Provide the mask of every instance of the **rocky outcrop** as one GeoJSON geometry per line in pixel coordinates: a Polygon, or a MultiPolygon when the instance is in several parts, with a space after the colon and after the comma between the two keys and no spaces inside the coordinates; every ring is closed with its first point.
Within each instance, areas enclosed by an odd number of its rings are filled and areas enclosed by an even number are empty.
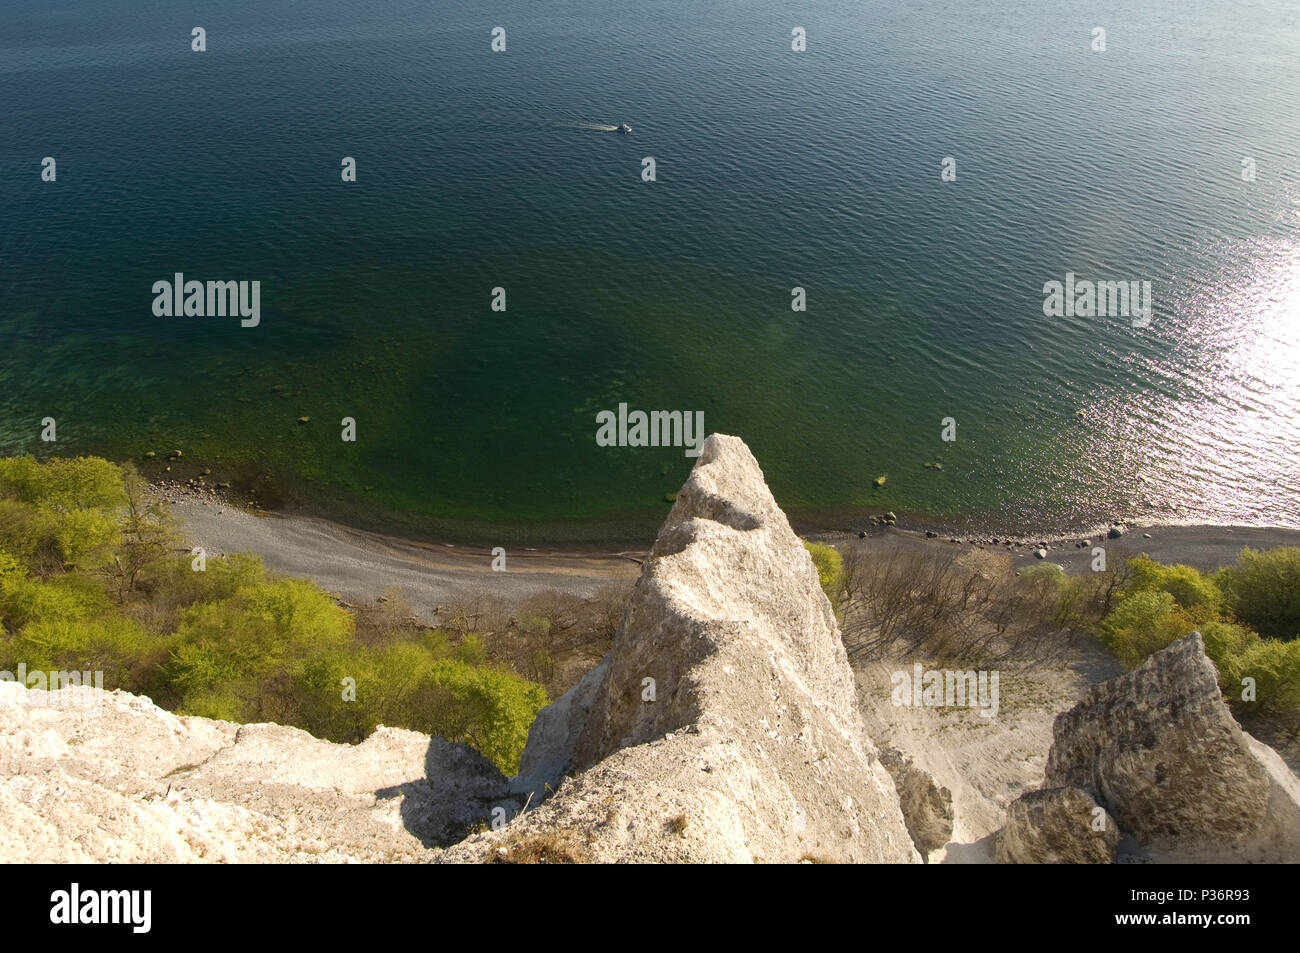
{"type": "MultiPolygon", "coordinates": [[[[1080,789],[1112,816],[1123,834],[1130,859],[1177,861],[1298,861],[1300,852],[1300,785],[1276,752],[1242,732],[1221,696],[1213,663],[1206,657],[1200,633],[1193,633],[1158,652],[1132,672],[1092,687],[1079,705],[1057,717],[1045,774],[1044,789],[1080,789]]],[[[1029,796],[1029,803],[1013,803],[1003,838],[1018,861],[1050,862],[1050,852],[1077,832],[1077,810],[1049,810],[1029,796]]]]}
{"type": "Polygon", "coordinates": [[[1222,698],[1214,666],[1205,655],[1200,633],[1194,633],[1157,653],[1131,673],[1093,687],[1077,706],[1057,717],[1046,771],[1045,786],[1074,786],[1095,792],[1125,831],[1140,837],[1231,838],[1256,830],[1262,821],[1268,798],[1268,780],[1263,767],[1253,754],[1222,698]]]}
{"type": "Polygon", "coordinates": [[[135,695],[81,687],[45,692],[0,681],[0,818],[8,835],[0,840],[0,862],[388,862],[427,859],[429,846],[458,839],[505,799],[505,779],[486,759],[468,747],[400,729],[380,728],[359,746],[330,744],[299,730],[270,724],[243,725],[172,714],[135,695]]]}
{"type": "Polygon", "coordinates": [[[556,702],[541,710],[529,731],[528,742],[521,756],[519,774],[509,782],[512,792],[526,796],[525,803],[534,800],[540,804],[554,789],[570,769],[575,749],[608,668],[609,660],[607,656],[556,702]]]}
{"type": "Polygon", "coordinates": [[[796,862],[802,860],[917,862],[893,783],[866,735],[855,702],[853,680],[831,606],[821,590],[811,559],[770,494],[756,461],[740,439],[713,434],[707,441],[651,551],[612,649],[602,665],[539,720],[530,736],[524,789],[559,788],[547,802],[515,819],[506,829],[471,838],[446,852],[446,860],[481,861],[506,856],[547,838],[562,837],[596,861],[796,862]]]}
{"type": "Polygon", "coordinates": [[[0,822],[10,834],[0,844],[0,861],[534,861],[918,861],[893,783],[865,733],[840,632],[809,555],[777,506],[752,455],[737,437],[710,436],[652,550],[610,653],[580,684],[538,716],[517,777],[508,781],[472,749],[408,731],[381,728],[359,746],[329,744],[296,729],[174,716],[141,697],[73,688],[97,703],[88,709],[0,682],[0,822]],[[470,828],[498,827],[462,840],[470,828]]]}
{"type": "MultiPolygon", "coordinates": [[[[47,693],[0,681],[0,862],[390,861],[515,862],[914,862],[951,839],[953,815],[951,794],[898,751],[878,752],[865,732],[837,623],[809,556],[777,506],[752,455],[739,439],[710,436],[652,549],[608,656],[573,689],[537,717],[516,778],[508,780],[466,745],[383,727],[361,745],[331,745],[296,729],[177,717],[136,696],[84,687],[47,693]]],[[[1090,689],[1079,704],[1056,719],[1043,788],[1013,802],[993,850],[1002,863],[1106,862],[1118,858],[1151,861],[1300,861],[1300,783],[1274,751],[1240,730],[1219,693],[1216,673],[1196,633],[1158,653],[1137,670],[1090,689]]]]}
{"type": "Polygon", "coordinates": [[[949,789],[938,784],[931,775],[916,765],[911,757],[896,749],[885,746],[880,749],[881,761],[894,780],[906,826],[914,844],[923,856],[947,844],[952,836],[954,824],[953,796],[949,789]]]}
{"type": "Polygon", "coordinates": [[[1086,791],[1071,786],[1036,790],[1023,795],[1009,806],[1006,825],[996,837],[995,862],[1007,864],[1037,863],[1060,864],[1105,864],[1115,862],[1120,835],[1114,822],[1086,791]]]}

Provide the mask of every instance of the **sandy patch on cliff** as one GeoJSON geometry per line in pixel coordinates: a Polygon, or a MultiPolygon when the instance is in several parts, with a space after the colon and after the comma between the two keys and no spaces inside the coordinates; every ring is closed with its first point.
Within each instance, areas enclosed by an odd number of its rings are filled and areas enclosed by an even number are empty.
{"type": "Polygon", "coordinates": [[[1008,805],[1026,791],[1039,787],[1043,779],[1055,716],[1076,704],[1088,686],[1119,674],[1123,670],[1099,648],[1082,639],[1064,660],[1031,667],[1007,664],[999,667],[997,716],[984,717],[977,707],[915,707],[891,702],[892,673],[911,670],[918,660],[926,671],[944,667],[929,660],[913,658],[873,662],[855,666],[859,699],[869,735],[876,744],[899,748],[953,793],[954,827],[951,843],[931,855],[930,862],[992,863],[989,838],[1004,822],[1008,805]]]}

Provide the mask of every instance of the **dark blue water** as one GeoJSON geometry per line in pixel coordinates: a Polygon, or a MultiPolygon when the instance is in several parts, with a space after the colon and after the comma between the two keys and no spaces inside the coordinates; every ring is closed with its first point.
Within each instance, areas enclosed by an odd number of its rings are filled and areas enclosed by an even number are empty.
{"type": "Polygon", "coordinates": [[[123,459],[183,448],[185,464],[355,518],[426,530],[532,538],[638,535],[656,524],[692,462],[677,448],[597,447],[595,414],[618,407],[705,412],[706,429],[742,435],[754,449],[780,502],[805,520],[849,524],[862,509],[890,508],[934,522],[1043,527],[1121,516],[1300,526],[1300,17],[1295,3],[1192,0],[1177,5],[985,2],[711,2],[258,2],[105,4],[83,0],[9,0],[0,14],[0,452],[106,453],[123,459]],[[262,282],[261,326],[241,329],[237,318],[154,317],[151,286],[175,274],[262,282]],[[1045,317],[1043,284],[1066,276],[1153,282],[1154,312],[1146,329],[1123,317],[1045,317]],[[357,158],[358,182],[340,182],[341,157],[357,158]],[[58,420],[58,444],[39,441],[44,417],[58,420]],[[357,443],[339,440],[343,416],[357,419],[357,443]],[[507,28],[507,52],[490,51],[492,27],[507,28]],[[207,52],[189,50],[193,26],[207,29],[207,52]],[[790,51],[792,27],[807,29],[808,51],[790,51]],[[57,182],[41,182],[42,157],[57,158],[57,182]],[[808,311],[791,311],[792,287],[807,289],[808,311]],[[641,181],[642,157],[657,159],[657,182],[641,181]],[[943,157],[957,159],[957,181],[940,181],[943,157]],[[1093,26],[1107,28],[1107,51],[1091,50],[1093,26]],[[496,286],[507,289],[508,311],[489,308],[496,286]],[[957,441],[940,440],[945,417],[956,419],[957,441]],[[630,137],[591,127],[626,121],[630,137]]]}

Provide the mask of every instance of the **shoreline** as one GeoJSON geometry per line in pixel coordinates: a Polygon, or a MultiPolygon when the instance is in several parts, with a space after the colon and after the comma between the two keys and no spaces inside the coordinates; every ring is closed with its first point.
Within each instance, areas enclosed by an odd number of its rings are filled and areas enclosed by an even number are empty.
{"type": "Polygon", "coordinates": [[[548,592],[564,592],[587,598],[606,585],[635,580],[647,551],[556,551],[522,547],[505,549],[505,571],[493,571],[493,548],[414,539],[357,527],[306,514],[248,510],[227,500],[154,484],[154,490],[166,503],[188,545],[202,547],[209,557],[243,552],[259,556],[268,569],[289,576],[309,579],[350,604],[373,603],[388,587],[399,586],[420,621],[432,625],[443,608],[480,602],[517,607],[531,597],[548,592]]]}
{"type": "MultiPolygon", "coordinates": [[[[621,514],[560,520],[554,518],[498,524],[481,517],[424,516],[313,493],[311,484],[294,482],[255,465],[215,465],[215,472],[193,459],[167,456],[148,460],[140,469],[158,495],[218,501],[237,508],[289,518],[314,519],[407,541],[490,549],[495,546],[555,553],[642,551],[649,548],[672,505],[668,498],[661,501],[662,509],[653,516],[621,514]]],[[[1294,528],[1284,524],[1222,523],[1204,515],[1196,519],[1168,506],[1161,512],[1090,507],[1056,517],[1007,516],[1006,512],[912,510],[882,502],[874,505],[842,505],[811,510],[782,506],[793,528],[802,536],[873,532],[888,513],[897,529],[934,532],[941,538],[973,543],[997,537],[1028,541],[1059,540],[1104,534],[1111,525],[1140,527],[1225,526],[1282,531],[1294,528]]]]}
{"type": "MultiPolygon", "coordinates": [[[[400,586],[419,617],[431,625],[442,607],[483,601],[516,607],[536,594],[559,592],[587,599],[603,586],[634,581],[654,539],[651,535],[642,547],[600,548],[505,546],[505,571],[493,571],[493,546],[435,541],[353,526],[297,510],[252,510],[230,501],[211,486],[156,482],[151,485],[156,498],[167,502],[190,546],[202,546],[209,556],[247,552],[261,557],[268,569],[290,576],[309,578],[349,603],[373,602],[388,586],[400,586]]],[[[1202,524],[1127,524],[1121,537],[1107,540],[1105,527],[1071,534],[1015,535],[950,535],[906,525],[873,525],[860,530],[820,530],[791,521],[797,533],[811,540],[835,544],[860,543],[872,551],[889,552],[957,547],[1009,553],[1016,569],[1042,561],[1055,562],[1069,573],[1088,571],[1096,544],[1105,547],[1109,561],[1145,552],[1163,563],[1185,563],[1207,571],[1233,562],[1242,547],[1300,546],[1300,529],[1202,524]],[[1034,554],[1045,543],[1045,560],[1034,554]]]]}
{"type": "MultiPolygon", "coordinates": [[[[672,506],[667,498],[656,516],[615,515],[572,520],[545,520],[499,525],[480,518],[417,518],[413,514],[334,504],[290,491],[268,473],[259,476],[199,469],[192,460],[166,459],[141,470],[158,497],[206,500],[265,515],[319,520],[392,538],[450,546],[489,549],[496,546],[550,553],[632,552],[648,550],[672,506]]],[[[1008,519],[978,510],[955,512],[916,511],[882,503],[874,506],[844,506],[807,510],[782,507],[795,531],[805,537],[871,533],[887,522],[897,529],[933,533],[942,538],[975,544],[995,538],[1034,542],[1095,537],[1114,525],[1143,529],[1153,527],[1220,527],[1300,534],[1300,525],[1222,522],[1180,515],[1171,507],[1169,514],[1113,511],[1096,508],[1081,516],[1081,510],[1057,519],[1008,519]]]]}

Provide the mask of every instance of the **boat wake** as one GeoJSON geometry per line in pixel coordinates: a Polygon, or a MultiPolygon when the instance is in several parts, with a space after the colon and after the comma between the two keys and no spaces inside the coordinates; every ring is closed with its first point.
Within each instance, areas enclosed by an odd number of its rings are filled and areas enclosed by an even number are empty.
{"type": "Polygon", "coordinates": [[[586,122],[580,121],[564,121],[556,124],[563,127],[591,131],[599,131],[608,132],[617,131],[619,127],[613,124],[586,122]]]}

